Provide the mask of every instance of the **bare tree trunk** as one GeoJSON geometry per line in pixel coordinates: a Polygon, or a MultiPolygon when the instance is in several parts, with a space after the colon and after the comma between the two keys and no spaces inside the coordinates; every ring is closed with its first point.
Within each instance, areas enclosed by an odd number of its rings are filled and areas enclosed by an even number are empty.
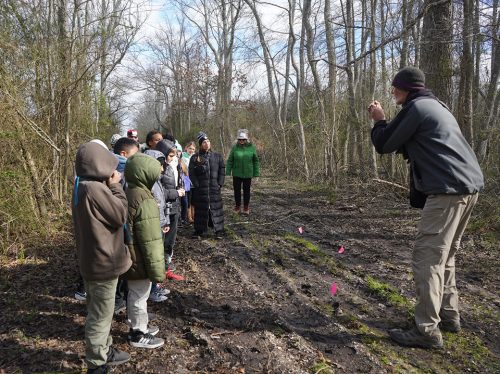
{"type": "Polygon", "coordinates": [[[335,111],[336,95],[336,77],[337,71],[336,66],[335,43],[331,18],[331,0],[325,0],[324,11],[324,16],[327,52],[329,65],[328,66],[328,84],[326,105],[327,117],[331,125],[325,148],[325,165],[327,178],[329,178],[334,186],[336,186],[338,170],[337,169],[338,148],[339,143],[335,111]]]}
{"type": "Polygon", "coordinates": [[[302,17],[301,37],[299,49],[299,66],[296,65],[294,58],[292,53],[292,65],[294,68],[297,76],[296,89],[296,105],[297,115],[299,130],[299,137],[301,152],[305,165],[304,169],[306,180],[309,180],[309,171],[306,152],[307,146],[305,133],[303,123],[302,124],[301,108],[300,104],[301,104],[303,92],[302,91],[305,81],[305,59],[304,55],[306,35],[306,29],[304,21],[302,17]]]}
{"type": "MultiPolygon", "coordinates": [[[[274,67],[267,42],[266,42],[262,25],[261,18],[256,8],[255,1],[253,0],[244,0],[250,8],[257,24],[257,31],[263,54],[264,63],[266,68],[267,83],[273,112],[273,122],[271,126],[279,125],[284,136],[282,143],[284,147],[283,152],[284,166],[287,170],[287,176],[289,167],[287,161],[288,157],[286,137],[286,131],[284,126],[282,117],[283,109],[280,102],[279,97],[277,98],[274,90],[273,73],[274,67]]],[[[285,81],[285,97],[288,95],[288,77],[285,81]]],[[[287,56],[287,68],[286,77],[289,76],[289,56],[287,56]]],[[[291,54],[291,46],[289,45],[287,49],[291,54]]],[[[289,37],[289,44],[291,41],[289,37]]]]}
{"type": "MultiPolygon", "coordinates": [[[[361,146],[357,140],[356,132],[359,125],[359,121],[358,114],[356,110],[355,91],[355,74],[356,68],[351,65],[346,66],[347,81],[348,85],[348,98],[350,118],[347,122],[348,123],[346,136],[349,141],[349,156],[350,160],[347,162],[350,164],[354,163],[357,147],[361,146]]],[[[353,60],[354,55],[353,50],[354,50],[355,40],[353,37],[352,29],[354,28],[354,18],[352,12],[352,0],[346,0],[345,13],[344,19],[346,27],[345,38],[346,60],[349,61],[353,60]]],[[[359,173],[359,164],[355,169],[359,173]]],[[[360,163],[363,160],[359,160],[360,163]]]]}
{"type": "Polygon", "coordinates": [[[451,0],[443,2],[439,0],[425,0],[425,7],[433,7],[424,16],[421,46],[422,53],[421,60],[421,67],[426,76],[426,84],[434,93],[437,97],[449,105],[452,101],[452,55],[451,51],[452,31],[452,27],[453,23],[451,17],[452,4],[451,0]]]}
{"type": "MultiPolygon", "coordinates": [[[[377,4],[377,0],[370,0],[370,31],[370,49],[375,51],[376,41],[376,21],[375,23],[377,4]]],[[[375,53],[370,55],[370,94],[373,101],[375,95],[376,77],[376,57],[375,53]]],[[[369,161],[370,167],[368,171],[368,174],[373,177],[378,178],[378,172],[377,159],[376,152],[374,147],[370,147],[371,152],[369,152],[369,161]]]]}
{"type": "Polygon", "coordinates": [[[463,10],[464,18],[462,34],[462,54],[460,68],[460,82],[458,99],[457,120],[461,127],[463,133],[469,143],[473,146],[473,97],[473,88],[474,66],[472,48],[473,0],[463,0],[463,10]]]}
{"type": "Polygon", "coordinates": [[[499,94],[498,84],[500,75],[500,22],[499,0],[493,0],[492,24],[491,27],[492,45],[491,68],[490,79],[485,100],[485,125],[482,132],[481,140],[479,144],[478,157],[481,162],[485,160],[487,155],[489,144],[492,138],[493,134],[491,130],[496,120],[495,114],[497,110],[495,107],[496,99],[499,94]]]}
{"type": "Polygon", "coordinates": [[[408,21],[408,0],[403,0],[401,8],[402,29],[407,31],[403,31],[402,38],[402,43],[400,57],[400,62],[399,67],[400,69],[408,65],[409,43],[409,30],[406,30],[406,28],[408,21]]]}
{"type": "MultiPolygon", "coordinates": [[[[316,102],[318,106],[320,119],[319,120],[322,133],[325,140],[329,139],[328,133],[329,133],[326,122],[326,116],[324,103],[321,90],[321,84],[317,69],[317,59],[314,58],[313,50],[314,40],[314,33],[310,22],[311,8],[311,0],[304,0],[303,21],[306,32],[306,44],[305,42],[306,51],[313,78],[315,90],[316,102]]],[[[306,177],[309,178],[308,166],[306,165],[307,170],[306,177]]],[[[325,164],[325,175],[327,174],[325,164]]]]}

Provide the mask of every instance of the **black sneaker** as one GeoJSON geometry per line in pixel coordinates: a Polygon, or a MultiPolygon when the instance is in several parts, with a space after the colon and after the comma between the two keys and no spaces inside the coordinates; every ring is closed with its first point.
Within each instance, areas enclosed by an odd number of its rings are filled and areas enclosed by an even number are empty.
{"type": "Polygon", "coordinates": [[[216,231],[215,234],[215,238],[219,240],[224,238],[225,234],[225,231],[223,230],[219,230],[221,231],[216,231]]]}
{"type": "Polygon", "coordinates": [[[107,365],[111,365],[113,366],[122,364],[130,360],[131,357],[129,353],[122,351],[112,347],[110,347],[107,354],[107,362],[106,360],[107,365]]]}
{"type": "Polygon", "coordinates": [[[107,365],[103,365],[96,368],[90,369],[90,367],[87,371],[88,374],[105,374],[110,373],[109,368],[107,365]]]}
{"type": "Polygon", "coordinates": [[[132,346],[138,348],[143,348],[152,349],[160,347],[164,345],[164,341],[162,338],[158,338],[149,333],[144,333],[139,330],[131,330],[128,337],[129,343],[132,346]]]}

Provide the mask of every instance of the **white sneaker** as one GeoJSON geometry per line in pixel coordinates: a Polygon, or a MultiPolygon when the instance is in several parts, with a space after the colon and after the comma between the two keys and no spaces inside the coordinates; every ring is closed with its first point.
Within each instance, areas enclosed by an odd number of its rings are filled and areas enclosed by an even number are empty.
{"type": "Polygon", "coordinates": [[[154,302],[162,302],[166,300],[167,300],[167,296],[161,294],[157,291],[153,292],[151,292],[148,298],[150,300],[154,302]]]}
{"type": "Polygon", "coordinates": [[[79,301],[86,301],[86,299],[87,293],[84,291],[75,291],[74,298],[79,301]]]}
{"type": "Polygon", "coordinates": [[[171,291],[163,286],[164,285],[158,284],[157,283],[157,287],[156,292],[161,295],[166,296],[171,293],[171,291]]]}

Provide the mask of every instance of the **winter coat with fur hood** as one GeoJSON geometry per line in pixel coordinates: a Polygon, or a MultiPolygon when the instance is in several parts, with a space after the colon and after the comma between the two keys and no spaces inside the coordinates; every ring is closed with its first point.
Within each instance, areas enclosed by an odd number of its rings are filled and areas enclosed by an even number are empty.
{"type": "Polygon", "coordinates": [[[124,232],[123,228],[127,218],[127,199],[120,183],[111,184],[109,188],[106,183],[118,165],[118,161],[114,155],[97,143],[89,142],[80,146],[77,152],[75,164],[75,169],[77,176],[73,193],[72,212],[79,268],[82,276],[86,281],[98,281],[114,279],[127,271],[131,265],[130,253],[124,242],[124,232]]]}

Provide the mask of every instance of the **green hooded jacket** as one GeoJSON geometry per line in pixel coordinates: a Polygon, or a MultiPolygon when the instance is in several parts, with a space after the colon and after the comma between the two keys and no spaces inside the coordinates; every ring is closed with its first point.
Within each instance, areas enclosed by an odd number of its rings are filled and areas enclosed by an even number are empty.
{"type": "Polygon", "coordinates": [[[127,194],[128,204],[128,224],[131,238],[128,244],[133,264],[124,277],[131,280],[148,279],[153,282],[162,282],[165,278],[165,266],[162,233],[160,226],[159,208],[151,192],[153,186],[161,172],[161,164],[152,157],[138,153],[128,159],[125,166],[125,179],[128,184],[127,194]]]}
{"type": "Polygon", "coordinates": [[[230,175],[241,178],[251,178],[260,176],[260,162],[257,154],[255,145],[248,142],[243,145],[236,144],[232,147],[226,165],[226,175],[230,175]]]}

